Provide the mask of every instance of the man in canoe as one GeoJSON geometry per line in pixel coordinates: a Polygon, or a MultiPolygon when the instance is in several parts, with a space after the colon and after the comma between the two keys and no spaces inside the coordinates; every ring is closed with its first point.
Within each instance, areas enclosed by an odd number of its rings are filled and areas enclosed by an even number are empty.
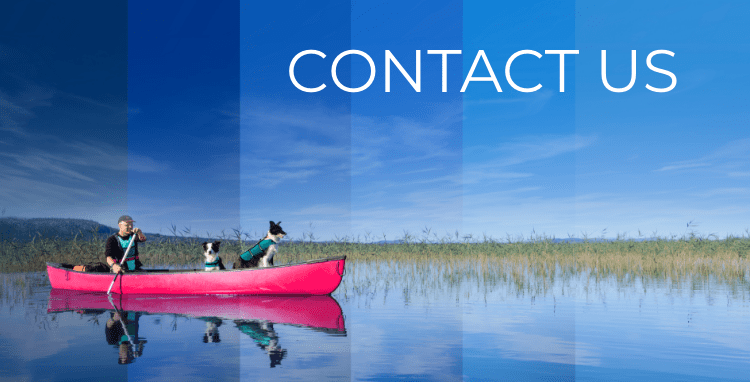
{"type": "Polygon", "coordinates": [[[147,238],[140,229],[133,226],[134,220],[128,215],[123,215],[118,220],[119,231],[108,238],[106,244],[106,252],[105,250],[106,261],[114,273],[118,273],[123,270],[137,270],[141,268],[142,264],[138,257],[138,242],[145,242],[147,238]],[[126,250],[130,244],[130,239],[135,239],[128,253],[126,260],[121,268],[120,262],[124,255],[126,250]]]}

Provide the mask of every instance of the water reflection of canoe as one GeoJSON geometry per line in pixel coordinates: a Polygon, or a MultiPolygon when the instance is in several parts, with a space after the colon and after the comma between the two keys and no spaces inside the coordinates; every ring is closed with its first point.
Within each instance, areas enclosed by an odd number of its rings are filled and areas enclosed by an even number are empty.
{"type": "MultiPolygon", "coordinates": [[[[235,320],[263,320],[275,323],[298,325],[313,328],[326,329],[335,333],[345,333],[345,325],[342,311],[338,303],[330,296],[255,296],[239,295],[227,296],[205,295],[122,295],[113,297],[113,302],[119,310],[126,311],[143,312],[153,314],[176,314],[197,317],[212,317],[235,320]]],[[[50,292],[48,307],[48,313],[89,309],[100,310],[114,310],[105,292],[89,292],[57,289],[53,288],[50,292]]]]}
{"type": "MultiPolygon", "coordinates": [[[[111,291],[122,294],[246,294],[269,295],[324,295],[332,293],[340,284],[344,270],[346,255],[294,264],[264,268],[214,271],[208,272],[201,270],[155,270],[139,272],[128,272],[118,277],[111,291]]],[[[47,271],[52,288],[91,291],[106,291],[113,280],[113,273],[88,273],[75,271],[54,263],[47,263],[47,271]]]]}

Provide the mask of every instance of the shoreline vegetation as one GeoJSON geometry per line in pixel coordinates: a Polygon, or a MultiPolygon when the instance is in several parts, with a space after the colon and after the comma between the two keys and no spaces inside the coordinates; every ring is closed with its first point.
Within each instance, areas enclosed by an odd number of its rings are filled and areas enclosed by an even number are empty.
{"type": "MultiPolygon", "coordinates": [[[[738,237],[729,236],[723,239],[691,233],[682,237],[618,238],[614,240],[592,239],[561,241],[542,236],[497,241],[485,237],[481,239],[454,236],[441,238],[425,236],[418,238],[406,234],[397,242],[365,242],[344,238],[331,242],[316,242],[312,234],[306,234],[302,240],[282,240],[274,263],[281,265],[340,255],[347,255],[346,273],[335,294],[342,297],[361,296],[372,298],[381,293],[397,292],[408,302],[419,297],[455,295],[456,300],[484,295],[485,300],[492,291],[503,290],[510,296],[574,296],[578,293],[603,293],[607,285],[644,291],[662,287],[677,290],[713,290],[720,286],[729,294],[744,301],[750,294],[750,232],[738,237]]],[[[105,238],[100,235],[80,235],[70,239],[53,238],[38,236],[29,241],[0,240],[0,295],[7,300],[15,289],[26,290],[31,279],[48,285],[45,262],[80,264],[104,261],[105,238]]],[[[178,235],[140,244],[140,257],[146,268],[202,269],[205,261],[201,252],[201,243],[207,239],[178,235]]],[[[247,234],[235,229],[233,237],[222,236],[221,256],[228,268],[232,269],[232,263],[255,243],[247,234]]]]}
{"type": "MultiPolygon", "coordinates": [[[[424,264],[446,268],[445,272],[460,268],[469,273],[486,278],[500,277],[510,269],[514,272],[548,273],[554,270],[580,271],[587,268],[599,275],[615,275],[679,277],[689,274],[711,275],[721,278],[747,278],[750,270],[750,231],[738,237],[729,236],[721,239],[692,232],[681,237],[657,237],[633,239],[621,236],[614,240],[592,239],[587,237],[574,241],[561,241],[545,236],[500,240],[485,237],[478,239],[471,236],[431,237],[427,228],[421,238],[406,234],[395,243],[372,242],[369,234],[364,242],[346,237],[330,242],[314,242],[314,235],[308,233],[300,240],[282,240],[275,262],[280,265],[333,256],[346,255],[349,264],[364,263],[368,264],[376,261],[424,264]],[[472,263],[473,271],[466,269],[472,263]]],[[[69,239],[51,238],[39,235],[26,242],[4,240],[0,241],[0,273],[44,271],[46,262],[77,264],[104,262],[105,238],[92,232],[69,239]]],[[[171,266],[202,268],[204,260],[201,251],[202,238],[185,236],[173,228],[174,237],[140,244],[140,257],[146,267],[171,266]]],[[[223,235],[216,239],[222,242],[221,255],[228,268],[242,252],[255,244],[250,235],[235,229],[232,236],[223,235]]]]}

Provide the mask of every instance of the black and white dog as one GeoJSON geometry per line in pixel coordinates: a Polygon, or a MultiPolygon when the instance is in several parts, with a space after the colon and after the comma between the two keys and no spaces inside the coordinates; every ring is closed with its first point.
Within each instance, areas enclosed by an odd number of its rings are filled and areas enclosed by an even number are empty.
{"type": "Polygon", "coordinates": [[[235,269],[263,267],[273,266],[273,257],[278,251],[278,243],[286,234],[280,226],[280,220],[277,224],[270,220],[270,228],[266,236],[247,251],[241,254],[234,267],[235,269]]]}
{"type": "Polygon", "coordinates": [[[206,328],[203,337],[203,343],[216,343],[221,342],[218,328],[222,325],[223,321],[219,318],[213,317],[209,317],[205,318],[200,318],[206,321],[206,328]]]}
{"type": "Polygon", "coordinates": [[[220,241],[215,241],[212,243],[205,242],[202,244],[206,261],[205,262],[205,271],[209,271],[222,270],[226,269],[221,258],[219,256],[220,245],[220,241]]]}
{"type": "Polygon", "coordinates": [[[287,354],[287,350],[282,348],[279,344],[279,336],[275,331],[272,322],[261,320],[235,320],[234,322],[240,331],[248,335],[254,340],[257,345],[269,355],[270,363],[270,367],[273,368],[278,365],[287,354]]]}

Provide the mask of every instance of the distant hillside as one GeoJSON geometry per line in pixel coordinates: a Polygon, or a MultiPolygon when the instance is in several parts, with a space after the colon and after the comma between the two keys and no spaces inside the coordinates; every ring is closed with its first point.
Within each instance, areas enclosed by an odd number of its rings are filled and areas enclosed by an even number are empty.
{"type": "MultiPolygon", "coordinates": [[[[79,239],[90,239],[94,233],[105,238],[119,230],[90,220],[63,218],[27,218],[5,217],[0,219],[0,241],[4,240],[26,242],[35,237],[56,238],[67,240],[77,237],[79,239]]],[[[215,239],[192,237],[173,236],[144,232],[148,238],[150,243],[156,243],[164,241],[210,241],[215,239]]]]}
{"type": "MultiPolygon", "coordinates": [[[[35,237],[40,237],[66,239],[71,239],[77,235],[79,239],[90,239],[94,233],[104,238],[116,232],[116,228],[109,227],[90,220],[63,218],[30,218],[0,217],[0,240],[17,241],[26,242],[35,237]]],[[[185,241],[198,242],[215,240],[218,238],[207,238],[191,236],[181,236],[165,235],[145,232],[150,243],[157,243],[165,241],[175,241],[180,242],[185,241]]],[[[578,238],[569,238],[559,239],[549,239],[553,243],[581,243],[585,241],[594,242],[604,242],[615,241],[615,239],[593,238],[586,240],[578,238]]],[[[404,240],[380,240],[369,244],[402,244],[404,240]]],[[[285,239],[284,243],[300,243],[300,240],[285,239]]],[[[331,244],[337,241],[315,241],[321,244],[331,244]]],[[[254,244],[259,237],[245,241],[249,244],[254,244]]],[[[630,241],[646,241],[655,239],[626,239],[630,241]]],[[[456,243],[461,241],[448,241],[448,243],[456,243]]],[[[224,238],[219,240],[237,240],[224,238]]],[[[417,240],[413,243],[422,243],[417,240]]]]}
{"type": "Polygon", "coordinates": [[[78,219],[54,218],[25,218],[5,217],[0,219],[0,240],[17,241],[28,241],[37,236],[50,238],[71,239],[77,235],[80,239],[91,238],[94,233],[106,237],[117,230],[90,220],[78,219]]]}

